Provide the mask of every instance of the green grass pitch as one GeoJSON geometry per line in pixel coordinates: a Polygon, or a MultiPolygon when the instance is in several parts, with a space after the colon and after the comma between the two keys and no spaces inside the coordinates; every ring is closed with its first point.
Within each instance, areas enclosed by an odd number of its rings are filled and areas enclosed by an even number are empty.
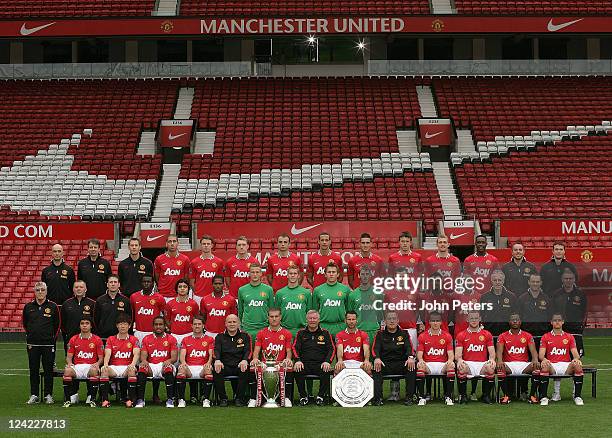
{"type": "MultiPolygon", "coordinates": [[[[140,437],[221,436],[266,436],[329,437],[360,436],[381,437],[392,436],[455,437],[459,436],[516,437],[607,437],[612,436],[612,337],[591,337],[585,339],[586,356],[583,363],[598,367],[598,399],[591,399],[590,377],[586,377],[583,391],[584,407],[576,407],[571,400],[571,381],[567,379],[562,382],[562,401],[543,407],[514,402],[507,406],[496,405],[488,406],[475,401],[468,405],[448,407],[437,401],[421,407],[390,403],[382,407],[367,407],[360,409],[349,409],[311,406],[300,408],[268,410],[229,407],[204,409],[200,406],[190,405],[185,409],[168,409],[149,404],[144,410],[128,409],[116,402],[110,409],[91,408],[80,405],[65,409],[60,405],[63,399],[61,380],[55,379],[55,405],[26,406],[29,385],[25,344],[0,343],[0,435],[29,436],[140,437]],[[8,420],[26,418],[67,419],[68,429],[57,433],[46,431],[9,431],[8,420]]],[[[83,401],[84,383],[81,388],[83,401]]]]}

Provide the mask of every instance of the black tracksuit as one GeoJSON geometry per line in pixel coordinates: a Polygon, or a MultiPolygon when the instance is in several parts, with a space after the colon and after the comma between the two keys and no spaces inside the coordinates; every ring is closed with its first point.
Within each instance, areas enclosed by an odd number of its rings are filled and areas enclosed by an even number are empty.
{"type": "Polygon", "coordinates": [[[97,257],[95,261],[92,261],[90,257],[88,256],[78,262],[78,268],[77,272],[79,280],[84,280],[87,286],[87,291],[86,295],[94,300],[101,296],[105,293],[107,285],[107,278],[112,274],[110,262],[101,257],[97,257]]]}
{"type": "Polygon", "coordinates": [[[491,311],[485,307],[481,312],[482,321],[485,329],[492,333],[493,336],[498,336],[508,329],[508,323],[510,315],[513,311],[517,311],[517,297],[504,287],[499,295],[494,293],[493,289],[481,296],[480,303],[486,305],[490,305],[491,311]]]}
{"type": "Polygon", "coordinates": [[[373,358],[381,360],[384,364],[380,372],[373,371],[374,389],[374,400],[382,400],[383,392],[383,376],[388,375],[403,375],[406,381],[406,398],[411,400],[415,392],[416,370],[408,371],[406,364],[409,357],[414,355],[408,332],[398,327],[396,331],[392,333],[386,328],[377,332],[373,343],[372,350],[373,358]]]}
{"type": "Polygon", "coordinates": [[[527,291],[529,287],[528,282],[530,275],[538,272],[535,266],[524,258],[518,266],[513,260],[503,265],[502,270],[505,275],[505,279],[504,286],[518,297],[527,291]]]}
{"type": "Polygon", "coordinates": [[[147,258],[141,256],[135,261],[129,256],[118,264],[118,274],[122,292],[125,296],[130,297],[135,292],[140,291],[142,288],[141,281],[143,276],[146,275],[153,277],[153,263],[147,258]]]}
{"type": "Polygon", "coordinates": [[[227,400],[227,394],[225,388],[225,382],[224,378],[228,376],[238,376],[238,383],[235,396],[236,400],[244,400],[247,395],[247,388],[249,380],[249,371],[248,367],[243,373],[239,367],[239,363],[244,360],[249,362],[251,356],[252,346],[250,334],[240,330],[233,336],[226,331],[217,335],[215,339],[215,346],[214,350],[215,360],[219,360],[223,363],[224,367],[220,373],[215,372],[213,366],[213,377],[215,390],[220,400],[227,400]]]}
{"type": "MultiPolygon", "coordinates": [[[[553,310],[553,303],[550,297],[541,291],[535,299],[529,291],[518,297],[517,306],[522,322],[522,329],[529,332],[535,337],[539,338],[545,333],[550,330],[550,321],[553,310]]],[[[536,339],[536,345],[539,349],[539,339],[536,339]]]]}
{"type": "Polygon", "coordinates": [[[304,364],[304,368],[299,372],[294,372],[294,376],[300,398],[308,397],[305,386],[305,380],[307,375],[318,375],[320,380],[319,393],[319,397],[326,398],[329,394],[329,389],[331,373],[323,371],[321,367],[322,363],[327,362],[331,364],[335,355],[335,346],[331,335],[329,331],[319,326],[314,332],[310,331],[308,327],[300,330],[296,335],[293,346],[294,362],[300,361],[304,364]]]}
{"type": "Polygon", "coordinates": [[[29,367],[31,395],[39,395],[40,376],[39,372],[41,359],[44,373],[44,394],[48,395],[53,393],[53,368],[55,357],[56,339],[58,335],[61,324],[61,318],[57,304],[47,299],[40,305],[35,299],[25,305],[23,311],[23,326],[26,332],[26,338],[29,367]]]}
{"type": "Polygon", "coordinates": [[[571,263],[564,259],[558,265],[553,258],[553,259],[548,262],[541,267],[540,273],[542,281],[542,288],[545,293],[550,296],[556,291],[562,287],[562,283],[561,278],[564,270],[568,269],[573,272],[576,278],[578,277],[576,267],[571,263]]]}
{"type": "Polygon", "coordinates": [[[73,292],[73,287],[75,280],[75,274],[73,268],[68,265],[62,260],[61,265],[56,265],[52,262],[50,265],[43,269],[41,276],[41,280],[47,284],[47,295],[50,300],[61,306],[66,300],[72,296],[73,292]]]}
{"type": "Polygon", "coordinates": [[[576,341],[578,351],[582,357],[584,353],[583,333],[585,326],[587,310],[587,297],[580,289],[575,286],[569,293],[562,289],[555,291],[552,297],[554,311],[561,313],[564,317],[564,322],[563,329],[574,336],[576,341]]]}
{"type": "Polygon", "coordinates": [[[64,348],[67,353],[68,342],[73,336],[80,333],[80,321],[82,317],[89,317],[93,322],[94,316],[95,301],[89,297],[84,297],[79,300],[74,296],[65,301],[61,308],[62,331],[64,342],[64,348]]]}
{"type": "Polygon", "coordinates": [[[95,333],[105,341],[109,337],[117,334],[116,319],[120,312],[124,312],[131,317],[132,315],[130,299],[118,292],[113,300],[107,292],[96,300],[94,311],[95,333]]]}

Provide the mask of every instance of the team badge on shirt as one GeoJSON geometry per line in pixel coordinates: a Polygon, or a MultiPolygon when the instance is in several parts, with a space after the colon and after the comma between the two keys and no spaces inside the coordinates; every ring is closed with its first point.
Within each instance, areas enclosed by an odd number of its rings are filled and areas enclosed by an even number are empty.
{"type": "Polygon", "coordinates": [[[124,303],[123,302],[119,302],[118,305],[120,307],[124,307],[124,303]]]}
{"type": "Polygon", "coordinates": [[[202,344],[203,347],[205,347],[209,344],[205,341],[203,341],[202,344]]]}
{"type": "Polygon", "coordinates": [[[145,270],[145,265],[143,264],[142,263],[139,267],[140,270],[145,270]]]}
{"type": "Polygon", "coordinates": [[[480,335],[479,337],[479,341],[482,341],[480,342],[484,341],[485,337],[484,339],[484,336],[480,335]]]}
{"type": "Polygon", "coordinates": [[[447,262],[447,266],[450,267],[452,266],[452,263],[451,262],[447,262]]]}
{"type": "Polygon", "coordinates": [[[85,305],[84,307],[84,311],[88,311],[90,310],[90,306],[89,305],[85,305]]]}
{"type": "Polygon", "coordinates": [[[521,343],[526,343],[526,338],[522,337],[520,340],[521,343]]]}
{"type": "Polygon", "coordinates": [[[132,345],[129,341],[127,344],[127,348],[132,348],[132,345]]]}
{"type": "Polygon", "coordinates": [[[164,347],[168,346],[168,341],[164,341],[163,344],[163,346],[166,346],[164,347]]]}
{"type": "Polygon", "coordinates": [[[50,314],[51,313],[51,309],[47,308],[45,308],[45,312],[46,314],[50,314]]]}
{"type": "Polygon", "coordinates": [[[279,334],[279,340],[283,341],[285,337],[283,337],[285,336],[281,334],[280,336],[279,334]]]}
{"type": "Polygon", "coordinates": [[[228,302],[224,300],[222,303],[223,306],[227,306],[228,304],[228,302]]]}
{"type": "Polygon", "coordinates": [[[445,340],[444,339],[440,339],[439,342],[441,345],[445,344],[445,340]]]}
{"type": "Polygon", "coordinates": [[[569,340],[568,342],[568,339],[563,339],[563,344],[568,344],[569,340]]]}
{"type": "Polygon", "coordinates": [[[260,296],[265,298],[267,296],[266,292],[262,292],[264,291],[260,292],[260,296]]]}
{"type": "Polygon", "coordinates": [[[397,340],[399,341],[403,341],[403,336],[398,336],[397,340]]]}
{"type": "Polygon", "coordinates": [[[524,273],[529,273],[530,272],[530,268],[528,267],[526,267],[524,271],[526,272],[524,273]]]}
{"type": "Polygon", "coordinates": [[[94,348],[95,346],[95,344],[94,343],[90,343],[89,346],[89,348],[94,348]]]}
{"type": "Polygon", "coordinates": [[[151,305],[155,305],[155,303],[156,303],[154,299],[152,299],[149,301],[151,305]]]}
{"type": "Polygon", "coordinates": [[[415,259],[414,258],[410,258],[410,263],[415,263],[415,259]]]}
{"type": "Polygon", "coordinates": [[[359,337],[356,337],[356,342],[361,342],[361,337],[357,336],[359,337]]]}
{"type": "Polygon", "coordinates": [[[509,303],[509,299],[508,298],[504,298],[504,303],[507,304],[509,303]]]}
{"type": "Polygon", "coordinates": [[[181,260],[177,260],[176,262],[177,266],[181,266],[182,265],[182,261],[181,260]]]}
{"type": "Polygon", "coordinates": [[[324,336],[320,335],[319,334],[318,339],[319,341],[323,341],[324,340],[324,336]]]}
{"type": "Polygon", "coordinates": [[[337,291],[337,296],[340,297],[344,296],[343,295],[343,292],[339,291],[338,293],[337,291]]]}
{"type": "Polygon", "coordinates": [[[104,265],[102,264],[101,263],[98,267],[99,270],[103,270],[104,269],[104,265]]]}
{"type": "Polygon", "coordinates": [[[240,337],[237,341],[237,344],[242,344],[243,342],[243,341],[240,337]]]}
{"type": "Polygon", "coordinates": [[[299,299],[297,300],[303,301],[305,297],[304,296],[303,294],[299,294],[297,298],[299,299]]]}
{"type": "Polygon", "coordinates": [[[186,306],[186,311],[189,312],[192,310],[191,306],[186,306]]]}
{"type": "Polygon", "coordinates": [[[65,274],[66,276],[68,272],[66,271],[68,270],[62,270],[61,274],[65,276],[65,274]]]}
{"type": "Polygon", "coordinates": [[[217,268],[217,264],[213,262],[212,265],[211,263],[212,268],[217,268]]]}

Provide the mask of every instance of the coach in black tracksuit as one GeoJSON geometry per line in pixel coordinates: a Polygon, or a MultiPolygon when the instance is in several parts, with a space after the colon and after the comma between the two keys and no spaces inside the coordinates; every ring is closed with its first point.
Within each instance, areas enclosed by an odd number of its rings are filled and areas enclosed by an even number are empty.
{"type": "Polygon", "coordinates": [[[87,296],[94,300],[103,295],[106,289],[106,283],[108,278],[112,272],[109,261],[101,257],[99,250],[100,246],[100,242],[96,239],[91,239],[88,243],[88,256],[78,262],[77,274],[79,279],[85,281],[87,286],[87,296]]]}
{"type": "Polygon", "coordinates": [[[224,378],[228,376],[238,376],[238,383],[235,395],[235,404],[239,407],[245,405],[247,394],[247,388],[249,381],[249,362],[251,355],[252,344],[250,335],[246,332],[240,330],[238,317],[235,315],[229,315],[226,319],[226,330],[216,336],[214,351],[215,359],[213,370],[213,379],[216,393],[219,398],[219,405],[223,407],[227,406],[227,394],[225,388],[225,382],[224,378]]]}
{"type": "Polygon", "coordinates": [[[534,336],[537,349],[539,347],[539,339],[542,335],[550,330],[550,321],[553,311],[553,302],[550,297],[543,292],[541,288],[541,277],[537,274],[531,274],[529,281],[530,287],[527,292],[519,297],[517,303],[517,308],[523,322],[521,328],[534,336]]]}
{"type": "Polygon", "coordinates": [[[63,258],[63,249],[61,245],[57,244],[52,246],[52,260],[50,265],[44,268],[41,274],[41,280],[46,283],[48,292],[48,299],[61,306],[66,300],[72,296],[73,285],[75,281],[75,273],[72,267],[66,264],[63,258]]]}
{"type": "Polygon", "coordinates": [[[141,248],[139,238],[131,238],[128,245],[130,252],[129,256],[118,264],[118,274],[122,292],[125,296],[129,297],[134,293],[142,289],[141,281],[143,276],[147,275],[153,277],[153,263],[139,252],[141,248]]]}
{"type": "Polygon", "coordinates": [[[68,342],[73,336],[80,333],[80,322],[83,317],[89,317],[93,322],[93,315],[95,306],[95,302],[93,299],[86,297],[86,286],[84,281],[79,280],[74,283],[73,290],[74,295],[65,301],[61,308],[62,331],[64,342],[64,348],[67,355],[68,342]]]}
{"type": "Polygon", "coordinates": [[[375,337],[372,349],[374,360],[373,376],[374,384],[374,396],[373,405],[382,405],[383,387],[383,375],[404,375],[406,382],[406,397],[405,404],[408,405],[412,404],[415,391],[416,379],[416,363],[408,332],[398,327],[398,316],[396,312],[388,312],[385,316],[385,329],[378,331],[375,337]]]}
{"type": "Polygon", "coordinates": [[[329,396],[329,391],[330,379],[332,371],[331,362],[333,361],[335,353],[335,346],[330,332],[325,329],[321,328],[319,324],[320,320],[319,314],[316,310],[312,310],[307,313],[307,327],[299,331],[296,335],[293,347],[294,357],[294,376],[300,398],[300,405],[304,405],[308,404],[308,397],[305,385],[305,380],[307,375],[318,375],[320,380],[318,397],[316,399],[317,405],[323,405],[329,396]]]}
{"type": "Polygon", "coordinates": [[[584,356],[583,332],[586,324],[587,308],[587,297],[585,293],[576,286],[575,281],[575,274],[570,270],[566,270],[562,275],[562,281],[563,287],[554,292],[552,296],[554,311],[562,314],[564,318],[563,330],[573,335],[576,342],[576,346],[580,356],[584,356]]]}
{"type": "Polygon", "coordinates": [[[108,289],[105,294],[99,297],[96,301],[94,312],[95,332],[104,342],[109,337],[118,334],[116,323],[117,316],[121,313],[131,316],[132,314],[130,300],[119,292],[119,280],[117,276],[111,275],[108,279],[108,289]]]}
{"type": "Polygon", "coordinates": [[[503,274],[498,271],[492,274],[491,278],[496,280],[491,289],[491,290],[481,296],[480,301],[484,308],[480,312],[484,328],[490,332],[495,338],[508,329],[508,321],[511,313],[517,310],[517,297],[503,286],[503,274]]]}
{"type": "Polygon", "coordinates": [[[34,285],[35,299],[24,306],[23,313],[23,326],[26,332],[26,338],[29,366],[31,398],[28,402],[30,404],[38,402],[40,379],[39,373],[41,360],[44,374],[44,395],[47,403],[52,403],[53,385],[53,368],[55,356],[56,341],[61,323],[59,311],[57,304],[47,299],[47,288],[44,282],[39,282],[34,285]]]}

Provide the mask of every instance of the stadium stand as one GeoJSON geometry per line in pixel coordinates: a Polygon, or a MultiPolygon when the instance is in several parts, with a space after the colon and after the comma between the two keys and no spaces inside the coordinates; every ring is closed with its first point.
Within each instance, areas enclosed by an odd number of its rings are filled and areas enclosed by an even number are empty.
{"type": "Polygon", "coordinates": [[[155,4],[155,0],[106,0],[102,1],[96,0],[31,0],[27,1],[17,1],[3,2],[2,8],[0,8],[0,17],[7,18],[40,17],[61,17],[74,16],[78,17],[93,16],[150,16],[155,4]]]}
{"type": "Polygon", "coordinates": [[[603,0],[510,0],[506,1],[494,0],[455,0],[455,5],[458,13],[463,14],[486,15],[531,15],[552,14],[593,15],[608,14],[612,13],[612,6],[609,1],[603,0]]]}
{"type": "MultiPolygon", "coordinates": [[[[7,263],[0,267],[0,283],[6,293],[0,294],[0,331],[4,329],[8,330],[21,329],[21,324],[23,304],[32,299],[32,286],[35,282],[40,280],[41,272],[50,262],[50,249],[53,244],[58,243],[56,240],[44,241],[4,240],[0,252],[0,256],[11,259],[11,263],[7,263]]],[[[65,253],[64,261],[76,269],[78,261],[87,255],[87,241],[73,240],[63,240],[59,242],[63,246],[65,253]]],[[[102,256],[111,262],[113,272],[116,272],[118,263],[114,260],[114,252],[108,249],[105,241],[101,241],[100,251],[102,256]]]]}
{"type": "Polygon", "coordinates": [[[405,0],[401,2],[389,0],[377,0],[373,1],[363,0],[345,0],[341,2],[330,0],[305,0],[259,1],[249,0],[245,1],[229,0],[212,0],[204,2],[197,0],[182,0],[180,6],[180,15],[227,15],[254,15],[259,16],[267,14],[283,14],[295,16],[325,14],[374,14],[381,15],[404,14],[430,14],[430,8],[428,0],[405,0]]]}

